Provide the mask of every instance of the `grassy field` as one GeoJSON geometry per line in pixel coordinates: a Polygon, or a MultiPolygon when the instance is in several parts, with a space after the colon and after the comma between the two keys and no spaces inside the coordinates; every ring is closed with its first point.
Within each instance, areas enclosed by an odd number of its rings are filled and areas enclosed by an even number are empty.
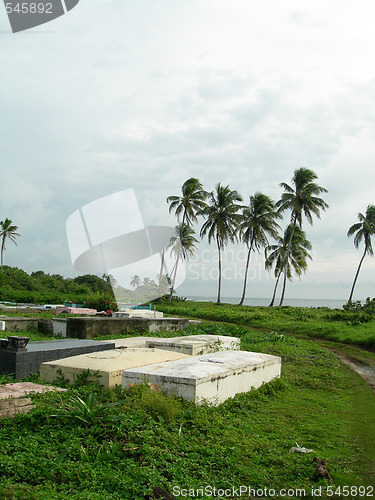
{"type": "Polygon", "coordinates": [[[372,305],[367,308],[350,311],[326,308],[260,307],[240,306],[229,304],[218,304],[206,302],[174,301],[166,301],[157,303],[157,308],[167,314],[185,316],[215,321],[222,321],[246,326],[256,329],[269,331],[286,332],[309,337],[319,338],[342,343],[356,345],[375,351],[375,307],[372,305]]]}
{"type": "MultiPolygon", "coordinates": [[[[305,489],[306,498],[311,498],[311,489],[322,488],[322,498],[328,498],[325,493],[330,485],[338,494],[330,498],[340,498],[344,486],[348,486],[350,494],[344,498],[358,498],[357,486],[369,489],[360,491],[368,493],[375,482],[375,398],[362,379],[345,366],[331,353],[307,339],[299,339],[294,336],[267,331],[255,331],[242,325],[204,323],[179,333],[180,335],[213,333],[241,337],[241,349],[274,354],[282,357],[282,377],[256,391],[236,396],[218,407],[207,406],[197,407],[187,402],[168,396],[145,385],[140,388],[104,390],[97,383],[86,385],[84,376],[64,394],[53,393],[33,396],[35,408],[31,413],[1,420],[0,431],[0,499],[91,499],[120,499],[133,500],[153,498],[152,487],[160,487],[181,497],[182,488],[193,490],[201,488],[231,489],[246,485],[258,490],[274,489],[277,494],[283,489],[305,489]],[[314,456],[325,460],[334,484],[327,479],[317,477],[313,461],[314,456]],[[84,412],[76,396],[85,400],[92,393],[98,394],[95,403],[84,412]],[[296,443],[315,451],[307,454],[288,452],[296,443]],[[106,409],[103,405],[119,401],[118,405],[106,409]]],[[[237,498],[223,494],[196,496],[200,498],[237,498]]],[[[282,498],[294,498],[294,494],[282,498]]]]}

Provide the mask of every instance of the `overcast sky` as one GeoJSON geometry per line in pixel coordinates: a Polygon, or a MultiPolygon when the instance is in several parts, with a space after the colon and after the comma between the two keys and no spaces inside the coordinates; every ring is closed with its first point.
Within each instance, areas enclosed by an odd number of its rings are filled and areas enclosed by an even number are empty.
{"type": "MultiPolygon", "coordinates": [[[[209,191],[219,182],[239,191],[247,202],[250,195],[260,190],[277,200],[281,195],[280,182],[290,182],[294,170],[303,166],[316,171],[319,184],[330,190],[325,199],[331,207],[313,225],[304,227],[313,246],[313,260],[306,275],[288,284],[287,297],[347,299],[363,248],[356,250],[345,234],[368,204],[375,204],[375,154],[374,129],[375,67],[373,63],[375,4],[369,0],[303,2],[296,0],[254,2],[247,0],[80,0],[78,6],[57,20],[28,31],[12,34],[4,7],[0,7],[0,156],[0,219],[9,218],[19,227],[18,247],[8,242],[4,263],[30,271],[41,270],[70,277],[78,275],[71,261],[66,233],[66,221],[71,214],[84,205],[121,190],[134,189],[145,225],[175,225],[174,217],[168,214],[167,196],[180,193],[181,184],[189,177],[198,177],[209,191]]],[[[188,267],[188,278],[178,290],[179,295],[214,295],[217,289],[215,250],[204,243],[188,267]]],[[[232,248],[225,265],[227,272],[222,291],[223,296],[241,295],[240,267],[244,260],[240,248],[232,248]]],[[[264,272],[262,258],[255,259],[248,289],[248,297],[271,297],[275,279],[264,272]]],[[[353,299],[374,298],[375,258],[366,257],[353,299]]]]}

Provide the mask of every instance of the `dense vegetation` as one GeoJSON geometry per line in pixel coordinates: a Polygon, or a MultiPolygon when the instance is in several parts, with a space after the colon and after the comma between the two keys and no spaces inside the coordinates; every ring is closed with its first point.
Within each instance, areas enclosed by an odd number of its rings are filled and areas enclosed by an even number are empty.
{"type": "Polygon", "coordinates": [[[343,307],[343,309],[278,307],[274,308],[263,307],[240,306],[228,304],[219,304],[207,302],[175,301],[160,301],[157,306],[159,310],[172,315],[179,315],[215,321],[220,321],[242,325],[257,329],[274,330],[280,332],[285,332],[350,344],[362,346],[375,351],[375,300],[368,299],[364,305],[358,302],[343,307]]]}
{"type": "Polygon", "coordinates": [[[30,275],[21,269],[7,266],[3,266],[3,271],[0,275],[0,301],[6,301],[20,303],[33,303],[37,304],[50,303],[64,303],[65,300],[70,300],[75,303],[81,303],[86,302],[89,296],[100,294],[113,295],[109,280],[100,278],[94,275],[83,275],[72,279],[64,277],[58,274],[47,274],[42,271],[32,272],[30,275]]]}
{"type": "Polygon", "coordinates": [[[31,413],[1,420],[0,435],[0,497],[6,499],[137,500],[153,498],[152,487],[159,487],[170,492],[178,492],[175,488],[230,488],[248,485],[256,489],[304,488],[309,499],[312,487],[322,487],[324,499],[329,480],[317,476],[313,461],[314,455],[327,462],[327,468],[334,481],[333,491],[344,486],[355,487],[374,484],[374,470],[375,400],[364,382],[338,361],[334,355],[309,341],[273,332],[255,332],[239,326],[202,324],[183,331],[180,335],[209,333],[241,336],[241,349],[280,355],[283,361],[282,377],[256,391],[236,396],[218,407],[198,406],[164,394],[145,384],[139,388],[103,390],[96,384],[84,385],[84,376],[77,380],[76,386],[61,394],[55,393],[34,396],[35,409],[31,413]],[[305,454],[288,452],[296,443],[315,452],[305,454]],[[105,407],[109,403],[117,403],[111,407],[105,407]]]}

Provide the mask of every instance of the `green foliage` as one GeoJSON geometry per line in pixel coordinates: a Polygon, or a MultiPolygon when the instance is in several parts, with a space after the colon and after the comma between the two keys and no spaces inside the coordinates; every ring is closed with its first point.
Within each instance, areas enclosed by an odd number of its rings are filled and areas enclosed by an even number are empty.
{"type": "Polygon", "coordinates": [[[90,385],[92,386],[94,385],[100,388],[99,379],[102,376],[99,374],[99,370],[95,371],[92,371],[89,369],[85,370],[83,370],[82,373],[76,374],[75,377],[75,381],[74,386],[77,387],[90,385]]]}
{"type": "MultiPolygon", "coordinates": [[[[374,470],[374,449],[371,437],[375,432],[375,402],[370,389],[332,354],[308,340],[297,339],[276,329],[252,330],[237,324],[200,324],[177,334],[211,334],[240,336],[243,350],[274,354],[282,357],[282,377],[251,392],[237,395],[218,407],[200,406],[166,395],[146,384],[128,389],[119,387],[98,392],[86,385],[69,389],[62,393],[33,394],[34,409],[29,413],[0,421],[0,497],[5,499],[58,500],[72,499],[115,500],[123,499],[144,500],[153,497],[151,489],[156,485],[172,493],[174,486],[197,488],[208,485],[218,488],[229,488],[249,484],[255,488],[305,488],[309,493],[312,486],[325,488],[328,480],[316,478],[311,454],[288,453],[296,441],[302,446],[315,450],[318,457],[324,459],[336,486],[373,484],[373,477],[369,471],[374,470]]],[[[297,311],[302,321],[313,318],[314,311],[297,311]]],[[[278,314],[293,315],[293,310],[283,310],[278,314]]]]}
{"type": "Polygon", "coordinates": [[[57,375],[54,381],[53,380],[53,384],[57,385],[58,387],[65,388],[69,387],[69,379],[65,378],[63,373],[61,369],[58,369],[57,371],[57,375]]]}
{"type": "Polygon", "coordinates": [[[97,393],[90,393],[85,400],[84,400],[77,396],[71,397],[68,403],[66,404],[65,409],[68,413],[60,415],[78,424],[91,425],[98,424],[104,422],[121,420],[123,417],[120,415],[110,415],[109,410],[116,406],[122,405],[125,401],[120,401],[104,404],[99,404],[95,403],[97,397],[97,393]]]}
{"type": "Polygon", "coordinates": [[[371,349],[375,349],[375,320],[372,308],[373,301],[368,300],[361,311],[342,309],[285,307],[262,307],[240,306],[229,304],[220,304],[204,302],[176,302],[170,303],[162,302],[158,303],[158,309],[169,314],[199,318],[214,321],[220,321],[242,325],[258,329],[271,329],[280,333],[288,332],[298,335],[318,338],[361,346],[371,349]]]}
{"type": "Polygon", "coordinates": [[[159,390],[158,386],[155,386],[154,384],[146,382],[140,385],[132,384],[128,389],[128,393],[132,399],[132,405],[136,408],[141,408],[147,411],[154,419],[164,423],[164,422],[168,423],[176,419],[181,414],[181,404],[178,399],[170,395],[168,395],[159,390]]]}
{"type": "Polygon", "coordinates": [[[82,303],[86,300],[88,295],[95,293],[108,294],[112,299],[113,296],[110,284],[105,280],[96,276],[90,275],[79,276],[73,279],[65,279],[60,275],[56,274],[50,275],[40,271],[33,272],[29,275],[24,271],[15,267],[3,266],[3,272],[0,276],[0,300],[19,303],[46,303],[63,304],[65,300],[71,300],[76,303],[82,303]]]}
{"type": "Polygon", "coordinates": [[[114,299],[113,296],[107,293],[99,293],[90,295],[85,302],[85,305],[89,308],[95,309],[98,311],[108,311],[106,310],[117,311],[118,309],[117,303],[114,299]]]}
{"type": "Polygon", "coordinates": [[[0,374],[0,385],[2,385],[10,383],[14,383],[15,380],[14,379],[11,375],[5,374],[0,374]]]}

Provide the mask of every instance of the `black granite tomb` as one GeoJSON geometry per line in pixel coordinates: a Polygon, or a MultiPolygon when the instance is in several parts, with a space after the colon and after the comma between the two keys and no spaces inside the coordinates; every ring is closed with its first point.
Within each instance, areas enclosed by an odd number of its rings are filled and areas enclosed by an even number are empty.
{"type": "Polygon", "coordinates": [[[13,337],[7,341],[6,339],[1,339],[0,348],[0,374],[8,374],[13,376],[18,380],[24,377],[39,371],[40,365],[44,362],[57,360],[72,356],[111,349],[115,349],[115,342],[107,341],[65,339],[48,341],[37,341],[31,342],[24,346],[26,342],[24,337],[18,337],[19,341],[17,341],[17,337],[13,337]]]}

